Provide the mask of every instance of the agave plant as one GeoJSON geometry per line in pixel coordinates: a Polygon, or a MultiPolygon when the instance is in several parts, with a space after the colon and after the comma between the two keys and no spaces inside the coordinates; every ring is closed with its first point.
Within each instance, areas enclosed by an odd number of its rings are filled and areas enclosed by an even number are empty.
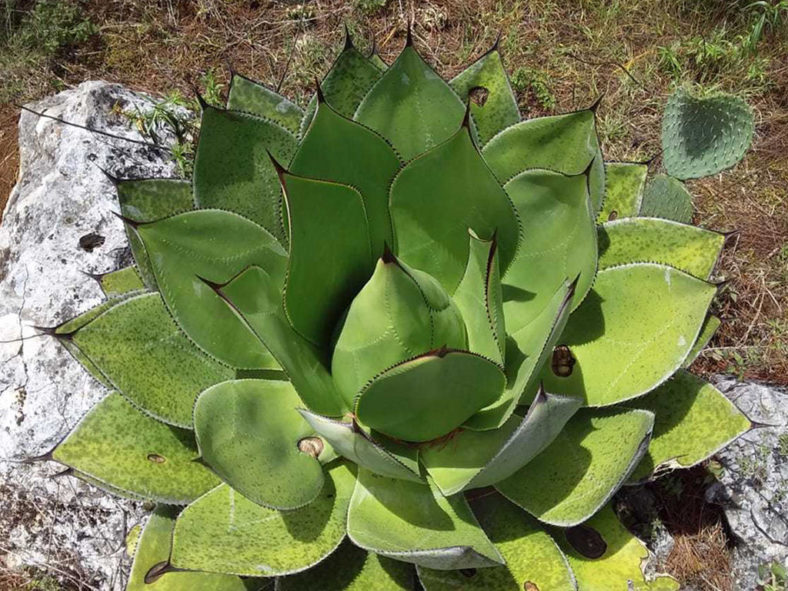
{"type": "MultiPolygon", "coordinates": [[[[65,464],[72,475],[119,495],[158,503],[135,547],[128,589],[404,589],[587,590],[676,589],[669,576],[646,580],[640,567],[648,550],[620,524],[609,502],[620,486],[653,477],[657,470],[695,465],[749,428],[749,421],[718,391],[686,370],[720,322],[706,313],[718,287],[709,281],[725,236],[684,223],[682,181],[662,174],[646,185],[647,165],[604,162],[595,130],[595,108],[522,121],[496,46],[447,84],[420,56],[409,37],[407,45],[390,67],[347,43],[305,110],[266,87],[234,73],[226,110],[204,104],[192,182],[170,179],[114,180],[136,265],[97,277],[109,299],[51,332],[110,392],[46,458],[65,464]]],[[[671,166],[690,179],[696,159],[705,175],[736,162],[752,128],[737,110],[710,143],[699,117],[725,118],[726,109],[684,95],[665,125],[671,166]]]]}

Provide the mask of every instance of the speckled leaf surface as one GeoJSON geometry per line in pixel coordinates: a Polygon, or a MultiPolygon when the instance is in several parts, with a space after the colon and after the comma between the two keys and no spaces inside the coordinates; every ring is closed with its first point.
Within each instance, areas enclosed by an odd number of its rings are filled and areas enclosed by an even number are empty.
{"type": "Polygon", "coordinates": [[[669,576],[659,576],[648,582],[643,575],[643,562],[649,555],[648,549],[621,524],[610,506],[606,506],[581,527],[589,528],[584,533],[595,538],[600,537],[601,542],[599,550],[605,549],[601,556],[593,558],[583,555],[568,542],[566,535],[556,531],[555,537],[565,554],[576,578],[578,591],[678,591],[679,583],[669,576]]]}
{"type": "Polygon", "coordinates": [[[575,414],[549,446],[524,467],[509,478],[496,484],[496,488],[507,498],[545,523],[567,527],[582,523],[607,502],[627,478],[647,448],[654,420],[654,414],[641,410],[610,410],[582,409],[575,414]]]}
{"type": "Polygon", "coordinates": [[[672,266],[700,279],[707,280],[711,274],[717,261],[725,240],[724,235],[697,227],[663,219],[641,217],[611,221],[599,227],[599,270],[635,262],[651,262],[672,266]]]}
{"type": "Polygon", "coordinates": [[[271,89],[262,84],[258,83],[238,74],[233,74],[230,85],[227,104],[227,110],[241,111],[274,121],[296,136],[299,132],[301,121],[304,115],[303,109],[271,89]]]}
{"type": "Polygon", "coordinates": [[[295,409],[302,403],[291,383],[286,381],[245,379],[222,382],[210,387],[200,395],[194,408],[194,429],[202,460],[227,484],[251,501],[274,509],[289,510],[304,506],[317,497],[323,487],[324,479],[322,467],[317,459],[299,450],[299,440],[313,435],[313,430],[295,409]]]}
{"type": "Polygon", "coordinates": [[[659,174],[649,179],[645,187],[640,210],[640,216],[662,218],[688,224],[692,221],[693,210],[692,197],[682,182],[667,175],[659,174]]]}
{"type": "Polygon", "coordinates": [[[346,185],[316,180],[284,173],[283,180],[290,233],[290,255],[284,295],[285,311],[293,328],[311,342],[319,346],[326,346],[337,322],[355,295],[372,273],[372,261],[369,230],[363,198],[358,191],[346,185]]]}
{"type": "Polygon", "coordinates": [[[698,357],[711,340],[719,327],[721,323],[720,319],[713,315],[708,315],[704,321],[699,334],[690,352],[682,365],[685,368],[689,367],[698,357]]]}
{"type": "Polygon", "coordinates": [[[561,337],[561,343],[567,347],[574,361],[568,375],[556,375],[554,367],[544,367],[542,375],[546,390],[582,397],[588,406],[604,406],[645,394],[664,381],[683,363],[698,335],[709,305],[716,292],[716,287],[671,267],[655,264],[631,264],[607,269],[598,273],[594,287],[582,304],[571,316],[561,337]]]}
{"type": "Polygon", "coordinates": [[[495,235],[498,249],[501,273],[505,272],[514,257],[520,238],[519,224],[512,204],[473,144],[468,129],[462,127],[446,141],[408,163],[397,175],[390,189],[390,208],[394,229],[398,256],[406,263],[431,274],[451,293],[456,289],[465,271],[469,253],[468,228],[480,238],[489,240],[495,235]]]}
{"type": "Polygon", "coordinates": [[[467,68],[450,81],[450,85],[465,104],[469,101],[474,127],[474,138],[481,147],[500,131],[520,121],[520,115],[516,98],[513,92],[496,44],[494,48],[487,52],[467,68]]]}
{"type": "Polygon", "coordinates": [[[449,591],[453,590],[474,591],[570,591],[576,589],[575,581],[567,560],[550,535],[546,533],[535,519],[499,495],[489,494],[472,501],[470,506],[483,528],[506,561],[506,566],[478,569],[468,572],[435,570],[418,566],[419,578],[426,591],[449,591]]]}
{"type": "Polygon", "coordinates": [[[680,179],[698,178],[715,174],[736,164],[748,150],[754,133],[754,126],[752,110],[743,99],[729,94],[720,93],[704,97],[697,97],[684,88],[679,88],[669,98],[665,110],[662,127],[662,143],[664,164],[668,174],[680,179]]]}
{"type": "Polygon", "coordinates": [[[643,191],[648,170],[648,166],[643,164],[624,162],[606,162],[605,167],[605,195],[602,207],[597,217],[597,222],[602,223],[616,219],[633,217],[639,214],[643,195],[643,191]]]}
{"type": "Polygon", "coordinates": [[[142,290],[146,287],[143,281],[141,274],[135,266],[130,266],[103,274],[98,277],[98,281],[104,294],[110,298],[116,296],[125,294],[129,292],[142,290]]]}
{"type": "Polygon", "coordinates": [[[170,504],[186,504],[217,485],[219,479],[202,465],[193,461],[199,455],[191,432],[166,425],[140,412],[118,393],[110,393],[87,414],[53,453],[54,459],[114,487],[129,491],[147,499],[170,504]]]}
{"type": "Polygon", "coordinates": [[[145,583],[145,575],[155,566],[169,560],[171,537],[178,511],[171,507],[159,505],[149,518],[134,553],[134,559],[125,591],[193,591],[198,589],[202,591],[235,591],[260,590],[259,584],[246,583],[237,576],[203,573],[175,572],[167,574],[150,583],[145,583]]]}
{"type": "Polygon", "coordinates": [[[276,279],[272,279],[265,270],[253,266],[244,271],[228,284],[216,290],[225,301],[229,308],[242,319],[252,332],[269,350],[291,380],[303,403],[313,411],[328,416],[340,416],[348,407],[342,401],[335,387],[320,351],[295,331],[285,316],[280,288],[276,279]]]}
{"type": "Polygon", "coordinates": [[[646,454],[632,475],[634,481],[650,476],[660,466],[687,467],[694,465],[712,455],[749,429],[751,423],[722,393],[710,384],[684,370],[680,370],[672,378],[644,397],[635,401],[633,405],[655,413],[654,432],[646,454]]]}
{"type": "Polygon", "coordinates": [[[373,380],[361,393],[356,402],[355,413],[363,423],[394,438],[412,442],[428,441],[446,434],[460,425],[477,411],[494,401],[504,391],[505,377],[501,368],[490,360],[465,351],[453,350],[439,350],[402,363],[384,372],[373,380]]]}
{"type": "Polygon", "coordinates": [[[310,590],[331,591],[393,591],[397,590],[410,591],[414,588],[415,572],[414,567],[407,563],[377,555],[357,547],[346,541],[331,555],[312,569],[298,574],[280,578],[277,583],[277,591],[301,591],[310,590]]]}
{"type": "Polygon", "coordinates": [[[158,285],[169,310],[179,325],[196,344],[220,361],[235,367],[277,369],[277,365],[265,347],[251,334],[202,279],[218,283],[227,281],[249,265],[260,265],[274,277],[281,289],[286,269],[287,254],[271,235],[260,226],[234,213],[215,210],[200,210],[179,215],[139,226],[137,230],[150,256],[158,285]]]}
{"type": "Polygon", "coordinates": [[[408,46],[399,55],[396,60],[382,75],[359,105],[354,115],[354,119],[376,131],[391,142],[402,158],[407,161],[448,139],[459,128],[465,109],[463,103],[451,88],[423,59],[412,46],[408,46]]]}
{"type": "Polygon", "coordinates": [[[337,453],[351,460],[355,463],[375,473],[392,478],[397,478],[416,481],[422,480],[417,470],[402,463],[399,459],[377,443],[371,436],[364,432],[355,424],[351,422],[340,421],[318,415],[307,410],[302,409],[298,410],[315,432],[326,440],[337,453]]]}
{"type": "Polygon", "coordinates": [[[159,420],[184,428],[191,428],[194,402],[201,391],[214,383],[231,378],[234,371],[212,360],[190,342],[169,315],[159,293],[148,293],[123,300],[92,320],[71,336],[71,341],[101,372],[108,382],[134,404],[159,420]]]}
{"type": "Polygon", "coordinates": [[[199,141],[196,148],[193,183],[196,202],[200,207],[224,209],[238,213],[262,226],[285,246],[287,240],[282,221],[281,190],[276,170],[269,157],[269,153],[279,162],[287,165],[295,152],[297,141],[292,133],[274,121],[245,113],[221,110],[205,105],[203,109],[199,141]]]}
{"type": "Polygon", "coordinates": [[[292,511],[282,512],[260,506],[247,499],[225,484],[218,486],[188,506],[177,519],[173,536],[171,564],[176,567],[250,576],[266,577],[290,574],[310,568],[334,551],[344,538],[348,505],[355,481],[353,470],[343,463],[337,463],[328,471],[324,486],[319,496],[309,505],[292,511]]]}
{"type": "Polygon", "coordinates": [[[385,556],[440,570],[494,566],[503,562],[499,553],[481,529],[462,494],[447,498],[431,486],[408,481],[391,479],[360,469],[348,513],[347,532],[352,542],[358,546],[385,556]]]}
{"type": "Polygon", "coordinates": [[[393,245],[393,237],[388,205],[388,188],[401,163],[392,148],[383,138],[367,128],[344,117],[324,102],[319,104],[316,114],[299,146],[290,166],[290,171],[295,174],[315,178],[329,180],[349,185],[357,189],[362,196],[368,224],[373,258],[383,255],[384,244],[393,245]]]}

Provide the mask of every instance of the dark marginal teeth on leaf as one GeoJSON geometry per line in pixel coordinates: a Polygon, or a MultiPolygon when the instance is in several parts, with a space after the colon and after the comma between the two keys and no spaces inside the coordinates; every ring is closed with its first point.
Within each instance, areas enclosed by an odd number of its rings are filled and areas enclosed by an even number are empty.
{"type": "Polygon", "coordinates": [[[612,221],[618,218],[618,213],[616,210],[612,210],[609,215],[608,217],[608,221],[612,221]]]}
{"type": "Polygon", "coordinates": [[[324,448],[324,442],[318,437],[308,437],[301,439],[298,443],[298,448],[301,452],[311,456],[311,457],[316,458],[321,454],[324,448]]]}
{"type": "Polygon", "coordinates": [[[590,527],[583,525],[579,525],[568,529],[565,532],[566,539],[573,548],[584,557],[595,559],[599,558],[604,555],[607,549],[607,544],[599,533],[590,527]]]}
{"type": "Polygon", "coordinates": [[[344,23],[344,30],[345,34],[344,45],[344,50],[348,50],[354,48],[354,45],[350,33],[347,23],[344,23]]]}
{"type": "Polygon", "coordinates": [[[478,106],[483,107],[487,101],[489,95],[489,91],[486,87],[480,86],[475,86],[469,90],[469,97],[472,102],[478,106]]]}
{"type": "Polygon", "coordinates": [[[571,375],[576,361],[567,345],[558,345],[553,352],[551,367],[554,374],[560,377],[567,377],[571,375]]]}
{"type": "Polygon", "coordinates": [[[148,570],[144,578],[144,584],[152,584],[159,580],[164,575],[170,572],[175,572],[177,571],[169,562],[165,561],[156,564],[148,570]]]}
{"type": "Polygon", "coordinates": [[[460,573],[467,578],[470,578],[475,576],[477,572],[478,571],[474,568],[467,568],[463,569],[460,569],[460,573]]]}

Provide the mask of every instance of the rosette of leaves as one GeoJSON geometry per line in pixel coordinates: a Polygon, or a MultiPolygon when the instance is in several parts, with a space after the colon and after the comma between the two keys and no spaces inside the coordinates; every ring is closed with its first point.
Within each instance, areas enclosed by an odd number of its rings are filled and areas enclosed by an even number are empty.
{"type": "Polygon", "coordinates": [[[717,321],[706,314],[717,287],[709,281],[724,235],[671,220],[639,216],[646,166],[603,162],[592,109],[522,121],[496,47],[447,84],[409,42],[392,65],[364,55],[348,41],[306,109],[244,77],[234,74],[226,109],[204,105],[192,182],[167,179],[116,180],[116,188],[136,264],[99,277],[107,301],[51,331],[110,392],[49,455],[77,477],[114,493],[159,504],[138,541],[128,589],[412,589],[418,582],[426,589],[676,589],[668,576],[646,581],[640,567],[648,551],[618,521],[608,502],[621,485],[649,478],[659,469],[694,465],[746,430],[750,424],[715,388],[684,370],[710,337],[717,321]]]}

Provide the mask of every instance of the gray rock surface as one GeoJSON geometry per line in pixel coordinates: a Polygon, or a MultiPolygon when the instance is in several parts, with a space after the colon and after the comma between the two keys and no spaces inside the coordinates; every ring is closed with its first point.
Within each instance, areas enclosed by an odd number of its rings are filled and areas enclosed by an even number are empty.
{"type": "MultiPolygon", "coordinates": [[[[16,460],[46,452],[56,445],[86,411],[106,393],[54,339],[37,337],[33,325],[53,326],[99,303],[104,298],[96,282],[82,272],[105,272],[122,266],[131,259],[122,223],[111,214],[119,209],[114,188],[98,167],[118,177],[172,176],[173,168],[166,151],[93,133],[25,112],[19,120],[20,176],[6,207],[0,231],[0,569],[37,566],[65,580],[79,581],[83,588],[122,589],[125,555],[122,544],[126,530],[142,515],[139,505],[115,499],[72,478],[49,478],[59,467],[54,463],[20,464],[16,460]],[[104,242],[89,251],[80,246],[80,237],[93,233],[102,237],[104,242]]],[[[150,99],[114,84],[87,82],[30,106],[51,116],[135,140],[144,140],[116,109],[151,108],[150,99]]],[[[160,141],[173,140],[160,132],[160,141]]]]}

